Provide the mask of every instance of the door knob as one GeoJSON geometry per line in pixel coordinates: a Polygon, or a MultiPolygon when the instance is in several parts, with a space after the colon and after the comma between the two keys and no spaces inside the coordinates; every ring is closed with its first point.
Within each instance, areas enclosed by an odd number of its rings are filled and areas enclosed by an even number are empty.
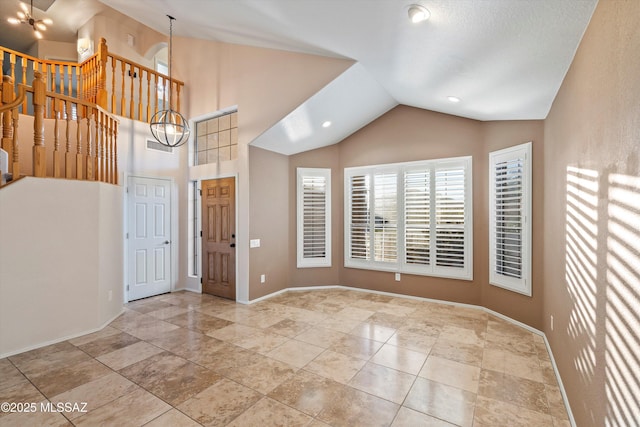
{"type": "Polygon", "coordinates": [[[167,240],[163,243],[165,244],[169,244],[171,242],[167,240]]]}

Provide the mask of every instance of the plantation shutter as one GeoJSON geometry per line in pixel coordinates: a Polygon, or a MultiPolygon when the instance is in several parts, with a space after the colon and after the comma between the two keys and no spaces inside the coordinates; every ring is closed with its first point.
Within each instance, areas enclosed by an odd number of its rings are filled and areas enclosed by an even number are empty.
{"type": "Polygon", "coordinates": [[[351,176],[349,184],[351,200],[349,213],[350,235],[350,244],[348,248],[348,252],[351,258],[355,259],[370,260],[370,217],[369,210],[370,188],[370,179],[369,175],[364,174],[351,176]]]}
{"type": "Polygon", "coordinates": [[[530,284],[527,284],[529,271],[528,265],[530,228],[528,219],[530,208],[530,144],[490,153],[490,258],[490,282],[525,294],[530,291],[530,284]]]}
{"type": "Polygon", "coordinates": [[[331,227],[330,216],[330,190],[331,186],[330,169],[297,168],[297,201],[298,267],[324,267],[331,266],[331,248],[330,231],[331,227]]]}
{"type": "Polygon", "coordinates": [[[430,265],[430,245],[431,241],[430,236],[431,213],[430,204],[430,169],[425,170],[407,171],[404,174],[404,220],[405,264],[424,265],[430,265]]]}
{"type": "Polygon", "coordinates": [[[374,229],[374,251],[375,261],[380,262],[388,262],[395,263],[397,260],[397,228],[398,224],[397,217],[397,173],[378,173],[374,175],[374,192],[375,196],[374,201],[374,216],[375,220],[374,229]]]}
{"type": "Polygon", "coordinates": [[[436,210],[436,246],[435,263],[436,267],[457,268],[465,268],[465,211],[466,207],[465,186],[465,168],[461,166],[455,167],[437,168],[435,172],[436,210]]]}

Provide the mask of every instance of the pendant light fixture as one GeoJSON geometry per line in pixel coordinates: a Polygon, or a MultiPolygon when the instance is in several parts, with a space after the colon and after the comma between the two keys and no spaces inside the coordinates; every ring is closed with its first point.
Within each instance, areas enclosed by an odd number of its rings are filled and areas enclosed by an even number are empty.
{"type": "Polygon", "coordinates": [[[168,66],[169,76],[169,99],[168,108],[159,111],[155,113],[150,122],[150,129],[153,136],[158,142],[168,147],[178,147],[187,142],[190,134],[188,123],[183,116],[172,108],[172,25],[174,17],[167,15],[169,19],[169,31],[170,35],[169,42],[169,62],[168,66]]]}
{"type": "Polygon", "coordinates": [[[43,38],[41,31],[46,31],[48,25],[52,25],[53,21],[49,18],[39,19],[35,19],[33,13],[33,0],[31,0],[31,5],[30,9],[25,3],[21,2],[19,3],[22,10],[19,10],[17,13],[18,18],[11,17],[7,19],[8,22],[15,25],[20,24],[27,24],[33,27],[36,38],[41,39],[43,38]]]}

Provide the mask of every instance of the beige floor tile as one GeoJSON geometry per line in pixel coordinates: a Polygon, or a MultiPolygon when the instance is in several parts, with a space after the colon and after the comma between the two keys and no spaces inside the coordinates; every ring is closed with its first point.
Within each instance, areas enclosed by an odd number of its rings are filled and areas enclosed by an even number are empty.
{"type": "Polygon", "coordinates": [[[281,426],[294,427],[298,426],[302,427],[308,425],[313,419],[305,414],[292,408],[267,397],[264,397],[259,401],[248,409],[228,425],[230,427],[263,426],[281,426]]]}
{"type": "Polygon", "coordinates": [[[304,369],[322,376],[331,379],[340,383],[347,384],[353,377],[364,365],[366,361],[355,357],[335,352],[330,350],[326,350],[307,365],[304,369]]]}
{"type": "Polygon", "coordinates": [[[389,426],[393,420],[399,408],[398,405],[388,401],[349,387],[345,387],[338,399],[330,401],[318,415],[317,418],[333,426],[340,427],[361,427],[389,426]]]}
{"type": "Polygon", "coordinates": [[[445,325],[440,333],[439,338],[452,341],[484,347],[485,336],[486,334],[484,331],[480,332],[476,330],[462,328],[457,326],[445,325]]]}
{"type": "Polygon", "coordinates": [[[543,381],[542,369],[538,360],[537,355],[520,356],[510,352],[491,349],[485,349],[483,355],[482,368],[505,373],[515,376],[528,379],[539,382],[543,381]]]}
{"type": "Polygon", "coordinates": [[[183,402],[221,379],[220,375],[210,370],[169,353],[163,352],[131,365],[119,371],[122,375],[171,404],[175,406],[183,402]]]}
{"type": "Polygon", "coordinates": [[[307,323],[293,320],[289,319],[284,319],[272,325],[264,330],[271,332],[291,338],[296,336],[308,329],[312,327],[312,324],[307,323]]]}
{"type": "MultiPolygon", "coordinates": [[[[37,412],[22,412],[10,413],[0,418],[0,424],[4,427],[23,427],[27,426],[52,427],[73,426],[61,413],[51,412],[42,412],[38,410],[37,412]]],[[[39,409],[41,402],[35,402],[39,409]]]]}
{"type": "Polygon", "coordinates": [[[316,326],[306,330],[295,337],[297,340],[305,342],[325,348],[329,347],[338,340],[346,336],[345,333],[334,330],[316,326]]]}
{"type": "Polygon", "coordinates": [[[233,343],[246,338],[259,331],[259,329],[235,323],[224,327],[210,332],[205,335],[224,341],[233,343]]]}
{"type": "Polygon", "coordinates": [[[549,414],[549,408],[546,395],[545,386],[543,383],[530,380],[495,371],[482,369],[480,379],[478,391],[478,395],[492,399],[516,405],[527,409],[545,414],[549,414]]]}
{"type": "Polygon", "coordinates": [[[24,374],[28,377],[35,376],[42,374],[69,366],[73,366],[81,363],[91,361],[91,357],[68,342],[59,343],[9,357],[9,360],[24,374]]]}
{"type": "Polygon", "coordinates": [[[405,372],[413,375],[417,375],[427,358],[426,354],[385,343],[371,359],[372,362],[397,370],[405,372]]]}
{"type": "Polygon", "coordinates": [[[349,383],[350,386],[365,392],[401,405],[415,380],[415,376],[373,363],[367,363],[352,379],[349,383]]]}
{"type": "Polygon", "coordinates": [[[572,427],[571,424],[569,420],[561,420],[552,417],[553,423],[553,427],[572,427]]]}
{"type": "Polygon", "coordinates": [[[126,347],[121,348],[110,353],[104,354],[96,359],[108,366],[114,370],[119,370],[157,354],[161,353],[163,350],[160,348],[143,341],[141,341],[126,347]]]}
{"type": "Polygon", "coordinates": [[[473,393],[477,393],[481,369],[472,365],[468,365],[434,356],[430,356],[427,360],[419,374],[419,376],[429,380],[438,382],[465,390],[473,393]]]}
{"type": "Polygon", "coordinates": [[[174,408],[168,411],[143,426],[148,427],[198,427],[202,425],[190,418],[186,415],[174,408]]]}
{"type": "Polygon", "coordinates": [[[540,365],[542,372],[543,382],[546,384],[555,385],[557,384],[557,380],[555,372],[551,363],[542,361],[541,360],[540,365]]]}
{"type": "Polygon", "coordinates": [[[74,420],[74,424],[78,426],[105,426],[128,425],[132,426],[145,424],[171,409],[171,406],[161,400],[152,394],[142,389],[138,389],[128,394],[124,395],[107,405],[105,405],[74,420]]]}
{"type": "Polygon", "coordinates": [[[455,425],[446,422],[418,411],[413,410],[403,406],[400,409],[391,427],[418,427],[416,426],[425,427],[454,427],[455,425]]]}
{"type": "Polygon", "coordinates": [[[0,396],[2,396],[2,391],[9,388],[26,383],[28,383],[28,381],[24,375],[7,359],[0,359],[0,377],[2,380],[0,383],[0,396]]]}
{"type": "Polygon", "coordinates": [[[485,348],[495,349],[499,350],[512,352],[518,355],[536,355],[536,350],[535,343],[533,339],[534,334],[524,335],[510,335],[498,334],[494,332],[488,332],[486,335],[486,339],[485,348]]]}
{"type": "Polygon", "coordinates": [[[482,396],[478,396],[476,404],[476,408],[474,416],[474,425],[489,426],[531,427],[529,426],[544,427],[553,427],[553,422],[551,416],[534,411],[504,402],[487,398],[482,396]]]}
{"type": "MultiPolygon", "coordinates": [[[[140,387],[118,374],[114,372],[97,379],[55,396],[50,399],[52,403],[76,403],[80,404],[87,403],[83,407],[89,412],[109,403],[122,396],[132,392],[140,387]]],[[[65,415],[72,420],[84,414],[78,412],[72,412],[65,415]]]]}
{"type": "Polygon", "coordinates": [[[368,360],[382,347],[383,343],[376,341],[351,335],[348,335],[334,342],[329,348],[333,351],[353,356],[364,360],[368,360]]]}
{"type": "Polygon", "coordinates": [[[174,305],[170,305],[169,307],[164,308],[147,313],[149,315],[154,317],[158,319],[165,320],[176,316],[182,314],[192,311],[188,308],[174,305]]]}
{"type": "Polygon", "coordinates": [[[170,307],[172,307],[172,304],[158,299],[145,299],[132,302],[125,305],[126,308],[136,311],[143,314],[147,314],[152,312],[170,307]]]}
{"type": "Polygon", "coordinates": [[[476,395],[470,392],[419,377],[418,376],[405,401],[404,406],[422,412],[426,414],[463,427],[471,426],[473,422],[473,417],[476,395]]]}
{"type": "Polygon", "coordinates": [[[367,322],[386,327],[392,329],[398,329],[403,326],[407,320],[405,316],[383,311],[383,309],[388,305],[386,304],[375,313],[367,319],[367,322]]]}
{"type": "Polygon", "coordinates": [[[482,363],[483,353],[483,347],[478,345],[466,344],[439,338],[431,349],[430,356],[435,356],[475,366],[480,367],[482,363]]]}
{"type": "Polygon", "coordinates": [[[126,332],[142,340],[146,340],[148,341],[152,339],[162,335],[168,332],[180,328],[176,325],[174,325],[164,321],[157,320],[157,322],[146,326],[143,326],[126,330],[126,332]]]}
{"type": "Polygon", "coordinates": [[[261,394],[249,388],[227,379],[222,380],[199,393],[177,407],[182,412],[199,423],[206,426],[224,426],[236,418],[261,398],[261,394]]]}
{"type": "Polygon", "coordinates": [[[310,344],[293,339],[284,343],[266,354],[270,358],[283,362],[298,368],[302,368],[324,351],[324,349],[310,344]]]}
{"type": "Polygon", "coordinates": [[[123,332],[120,333],[97,339],[85,344],[77,346],[79,349],[96,358],[100,356],[131,345],[140,341],[138,338],[123,332]]]}
{"type": "Polygon", "coordinates": [[[337,331],[344,333],[348,333],[361,323],[360,321],[356,320],[351,320],[332,316],[322,321],[318,326],[324,328],[337,331]]]}
{"type": "Polygon", "coordinates": [[[429,354],[438,337],[429,336],[404,330],[398,330],[386,343],[399,347],[405,348],[427,354],[429,354]]]}
{"type": "Polygon", "coordinates": [[[45,396],[49,398],[104,376],[112,372],[108,367],[93,359],[77,364],[78,365],[69,366],[28,376],[30,380],[45,396]]]}
{"type": "Polygon", "coordinates": [[[363,322],[365,321],[375,313],[375,311],[352,307],[346,307],[340,311],[335,314],[336,317],[363,322]]]}
{"type": "MultiPolygon", "coordinates": [[[[28,381],[24,381],[2,389],[0,392],[0,403],[6,402],[15,403],[31,403],[43,401],[45,398],[36,387],[28,381]]],[[[6,416],[6,413],[0,412],[0,418],[6,416]]]]}
{"type": "Polygon", "coordinates": [[[314,417],[330,402],[337,399],[345,386],[331,379],[303,370],[300,370],[292,377],[273,390],[268,396],[272,398],[307,414],[314,417]]]}
{"type": "Polygon", "coordinates": [[[253,362],[244,366],[225,369],[219,371],[226,377],[238,382],[263,394],[267,394],[295,374],[297,368],[282,362],[262,356],[258,356],[253,362]]]}
{"type": "Polygon", "coordinates": [[[272,332],[260,330],[251,335],[242,339],[235,340],[234,344],[240,347],[262,354],[266,354],[288,341],[290,339],[272,332]]]}
{"type": "Polygon", "coordinates": [[[201,332],[205,334],[212,331],[217,330],[232,324],[232,322],[205,314],[197,311],[188,311],[185,313],[179,314],[165,320],[168,322],[187,329],[201,332]]]}
{"type": "Polygon", "coordinates": [[[75,346],[79,346],[85,344],[86,344],[97,339],[103,338],[121,333],[119,329],[114,328],[110,326],[106,326],[106,327],[97,332],[85,335],[69,340],[67,341],[75,346]]]}
{"type": "Polygon", "coordinates": [[[359,324],[353,329],[349,332],[350,334],[376,341],[382,342],[386,342],[396,331],[397,329],[391,328],[367,321],[359,324]]]}
{"type": "Polygon", "coordinates": [[[558,386],[545,384],[545,388],[548,402],[549,406],[549,412],[551,416],[559,420],[568,420],[568,415],[561,392],[558,386]]]}

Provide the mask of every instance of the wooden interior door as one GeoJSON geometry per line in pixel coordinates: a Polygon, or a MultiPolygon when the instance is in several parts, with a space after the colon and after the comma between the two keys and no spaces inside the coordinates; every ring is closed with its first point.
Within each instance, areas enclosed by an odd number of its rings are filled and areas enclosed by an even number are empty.
{"type": "Polygon", "coordinates": [[[202,181],[202,292],[230,299],[235,300],[236,292],[235,264],[236,260],[235,245],[235,178],[223,178],[211,180],[202,181]]]}

